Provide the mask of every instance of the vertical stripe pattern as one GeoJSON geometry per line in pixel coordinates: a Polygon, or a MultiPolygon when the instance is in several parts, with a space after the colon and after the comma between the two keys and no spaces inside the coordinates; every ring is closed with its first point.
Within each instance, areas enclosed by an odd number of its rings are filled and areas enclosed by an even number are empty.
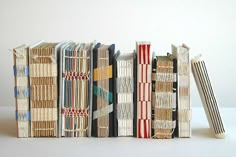
{"type": "Polygon", "coordinates": [[[148,42],[138,42],[136,43],[137,47],[136,50],[138,55],[137,56],[138,63],[137,64],[137,137],[140,138],[150,138],[151,136],[151,130],[150,125],[151,127],[151,93],[151,60],[150,47],[150,43],[148,42]]]}
{"type": "Polygon", "coordinates": [[[70,137],[84,137],[88,136],[88,128],[89,123],[88,119],[89,109],[89,89],[90,67],[90,53],[92,48],[92,44],[88,43],[89,44],[81,43],[77,44],[71,43],[67,43],[62,50],[62,68],[61,72],[62,82],[62,89],[61,95],[65,97],[61,101],[61,123],[62,128],[61,132],[62,132],[61,136],[70,137]]]}
{"type": "Polygon", "coordinates": [[[31,110],[35,110],[31,114],[31,137],[54,137],[58,135],[57,131],[58,117],[57,119],[58,111],[58,105],[57,98],[58,100],[57,79],[57,54],[55,50],[56,43],[42,43],[29,49],[29,53],[30,57],[29,56],[30,74],[30,104],[31,110]],[[50,114],[52,116],[46,116],[50,114]]]}
{"type": "Polygon", "coordinates": [[[201,56],[200,56],[198,57],[197,57],[191,61],[193,75],[197,84],[198,90],[201,97],[202,102],[204,106],[205,112],[206,110],[208,120],[212,131],[217,138],[223,138],[225,135],[225,131],[222,119],[220,113],[218,105],[213,88],[210,81],[205,63],[205,62],[201,56]]]}

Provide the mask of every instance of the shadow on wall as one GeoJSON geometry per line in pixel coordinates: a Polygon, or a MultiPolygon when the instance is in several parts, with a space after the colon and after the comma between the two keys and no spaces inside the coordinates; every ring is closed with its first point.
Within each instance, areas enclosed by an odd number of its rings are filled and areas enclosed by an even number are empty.
{"type": "Polygon", "coordinates": [[[211,132],[210,128],[192,128],[192,136],[195,137],[199,137],[202,138],[200,137],[207,138],[215,138],[213,134],[211,132]]]}

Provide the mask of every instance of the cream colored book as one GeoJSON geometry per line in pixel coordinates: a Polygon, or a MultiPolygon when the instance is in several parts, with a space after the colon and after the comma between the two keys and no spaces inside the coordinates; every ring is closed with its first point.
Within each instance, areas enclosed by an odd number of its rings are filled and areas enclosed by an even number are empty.
{"type": "Polygon", "coordinates": [[[185,45],[180,46],[176,47],[177,46],[172,45],[172,53],[175,58],[176,56],[177,62],[177,101],[178,99],[177,106],[177,119],[178,123],[177,125],[176,136],[179,137],[191,137],[191,112],[190,93],[190,67],[189,52],[189,48],[185,45]]]}
{"type": "Polygon", "coordinates": [[[20,137],[29,137],[30,135],[30,117],[29,98],[29,71],[28,58],[29,56],[28,51],[28,47],[24,45],[23,45],[13,49],[13,55],[14,65],[13,67],[14,71],[14,75],[15,89],[14,87],[16,110],[17,132],[17,136],[20,137]]]}
{"type": "Polygon", "coordinates": [[[201,98],[209,124],[213,134],[214,134],[216,138],[224,138],[225,136],[225,131],[224,127],[219,108],[213,88],[211,83],[210,78],[208,74],[205,62],[202,56],[201,55],[196,57],[191,60],[192,72],[201,98]]]}
{"type": "Polygon", "coordinates": [[[29,47],[29,54],[30,86],[30,101],[31,123],[31,137],[56,137],[58,134],[58,81],[57,77],[58,75],[57,58],[57,54],[55,50],[57,43],[50,43],[41,42],[29,47]]]}

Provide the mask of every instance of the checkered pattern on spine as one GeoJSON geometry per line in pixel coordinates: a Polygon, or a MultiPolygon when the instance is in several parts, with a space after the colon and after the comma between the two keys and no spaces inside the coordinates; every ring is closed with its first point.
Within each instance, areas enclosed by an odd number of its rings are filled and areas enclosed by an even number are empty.
{"type": "Polygon", "coordinates": [[[133,72],[134,66],[134,53],[126,55],[122,56],[122,55],[117,56],[116,60],[117,68],[116,89],[117,103],[116,101],[117,111],[118,131],[118,136],[133,136],[133,124],[134,104],[133,100],[134,92],[134,70],[133,72]]]}
{"type": "Polygon", "coordinates": [[[151,55],[150,48],[151,44],[148,42],[137,42],[136,44],[137,58],[137,137],[140,138],[150,138],[151,136],[151,55]]]}
{"type": "Polygon", "coordinates": [[[57,80],[57,55],[55,49],[56,43],[42,43],[29,49],[29,59],[30,81],[30,99],[31,121],[31,137],[53,137],[57,136],[58,109],[57,102],[58,97],[57,80]]]}
{"type": "Polygon", "coordinates": [[[152,78],[153,82],[152,93],[152,115],[153,113],[152,122],[152,130],[153,138],[159,138],[163,139],[168,138],[172,138],[173,136],[174,130],[176,126],[175,116],[176,106],[176,90],[173,83],[176,82],[176,75],[174,72],[174,62],[166,56],[158,56],[154,59],[153,64],[153,69],[152,78]]]}

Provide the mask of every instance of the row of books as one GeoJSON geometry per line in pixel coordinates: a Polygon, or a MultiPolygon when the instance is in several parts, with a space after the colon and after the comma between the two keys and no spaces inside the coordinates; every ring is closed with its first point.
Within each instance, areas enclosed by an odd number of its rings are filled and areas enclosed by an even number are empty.
{"type": "MultiPolygon", "coordinates": [[[[23,45],[13,49],[15,85],[16,114],[18,137],[105,137],[132,136],[140,138],[149,138],[168,139],[176,137],[191,137],[191,116],[190,93],[190,71],[189,48],[185,45],[177,47],[172,45],[172,54],[168,53],[164,56],[154,56],[151,50],[151,42],[136,42],[136,50],[131,53],[127,53],[123,54],[119,51],[115,52],[115,44],[107,45],[95,42],[87,43],[76,43],[71,41],[56,43],[49,43],[41,41],[29,46],[23,45]]],[[[208,112],[213,113],[208,116],[215,131],[215,134],[224,134],[224,129],[223,124],[219,122],[220,114],[214,115],[213,109],[208,112]],[[218,120],[211,119],[218,116],[218,120]]],[[[216,102],[214,110],[219,110],[216,102]]],[[[197,77],[203,74],[194,73],[197,77]]],[[[210,103],[206,99],[205,104],[210,103]]],[[[214,97],[213,92],[210,96],[214,97]]]]}

